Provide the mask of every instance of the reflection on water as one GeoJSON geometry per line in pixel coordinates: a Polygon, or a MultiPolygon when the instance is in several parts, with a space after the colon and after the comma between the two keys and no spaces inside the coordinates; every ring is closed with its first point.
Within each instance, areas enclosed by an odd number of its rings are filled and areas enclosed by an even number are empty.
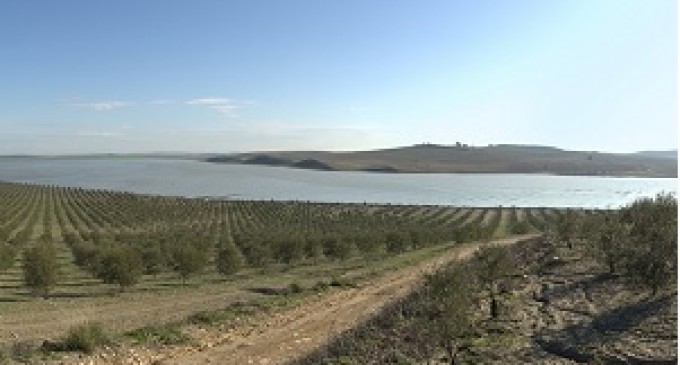
{"type": "Polygon", "coordinates": [[[355,172],[329,172],[258,166],[216,164],[184,160],[156,159],[53,159],[1,158],[0,163],[0,180],[64,186],[75,186],[150,194],[187,196],[192,197],[219,197],[232,199],[283,200],[303,200],[333,202],[362,202],[404,204],[423,204],[472,206],[616,207],[630,202],[641,196],[652,196],[662,191],[677,192],[677,179],[625,178],[539,175],[531,174],[390,174],[355,172]]]}

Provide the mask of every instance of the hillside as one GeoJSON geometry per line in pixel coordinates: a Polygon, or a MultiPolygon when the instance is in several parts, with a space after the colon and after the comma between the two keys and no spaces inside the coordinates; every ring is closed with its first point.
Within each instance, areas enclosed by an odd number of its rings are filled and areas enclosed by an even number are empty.
{"type": "Polygon", "coordinates": [[[257,152],[214,156],[204,160],[210,162],[283,166],[323,170],[422,173],[540,173],[564,175],[623,176],[654,177],[677,177],[677,157],[673,158],[672,151],[621,154],[579,151],[566,151],[554,147],[517,145],[492,145],[485,147],[470,147],[465,145],[449,146],[429,144],[422,144],[412,146],[378,150],[349,152],[307,151],[257,152]]]}

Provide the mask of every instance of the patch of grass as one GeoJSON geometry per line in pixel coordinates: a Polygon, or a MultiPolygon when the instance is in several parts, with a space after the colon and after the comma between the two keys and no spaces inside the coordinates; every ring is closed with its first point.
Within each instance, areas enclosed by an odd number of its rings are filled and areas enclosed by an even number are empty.
{"type": "Polygon", "coordinates": [[[78,351],[90,354],[98,347],[107,344],[111,343],[111,340],[99,323],[93,322],[89,322],[73,327],[69,330],[67,336],[59,342],[45,342],[42,346],[43,351],[78,351]]]}
{"type": "Polygon", "coordinates": [[[129,331],[124,334],[125,337],[132,340],[134,344],[144,344],[167,345],[187,344],[190,340],[190,337],[183,333],[180,329],[179,325],[167,324],[166,325],[156,326],[148,326],[129,331]]]}
{"type": "Polygon", "coordinates": [[[198,312],[188,317],[187,322],[192,324],[207,325],[213,325],[213,324],[226,322],[235,318],[240,315],[247,315],[256,312],[252,306],[239,302],[238,302],[233,305],[227,307],[221,310],[205,311],[198,312]]]}
{"type": "Polygon", "coordinates": [[[284,295],[268,296],[248,302],[238,302],[228,306],[224,309],[212,311],[202,311],[189,316],[186,320],[187,323],[201,325],[213,325],[219,323],[225,323],[237,317],[254,315],[260,313],[265,313],[274,310],[287,308],[297,303],[300,299],[304,298],[304,290],[298,284],[298,289],[288,288],[288,294],[284,295]]]}

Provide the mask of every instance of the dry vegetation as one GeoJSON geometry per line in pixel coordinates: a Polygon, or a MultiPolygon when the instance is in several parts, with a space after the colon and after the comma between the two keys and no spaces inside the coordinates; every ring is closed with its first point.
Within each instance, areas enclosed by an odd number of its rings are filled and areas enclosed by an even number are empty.
{"type": "Polygon", "coordinates": [[[677,359],[677,201],[673,196],[661,195],[653,199],[643,199],[621,210],[592,212],[568,211],[560,216],[545,236],[508,248],[484,248],[470,262],[453,264],[429,277],[423,286],[404,299],[393,303],[364,324],[345,333],[329,344],[295,363],[300,364],[373,364],[470,363],[520,364],[527,363],[562,364],[576,363],[639,364],[675,364],[677,359]]]}

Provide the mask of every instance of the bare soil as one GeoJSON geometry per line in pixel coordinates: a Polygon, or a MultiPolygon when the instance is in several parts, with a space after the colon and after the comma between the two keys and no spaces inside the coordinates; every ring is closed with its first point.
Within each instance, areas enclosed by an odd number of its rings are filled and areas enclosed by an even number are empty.
{"type": "MultiPolygon", "coordinates": [[[[206,363],[223,364],[282,364],[299,357],[326,343],[338,334],[354,326],[375,314],[386,304],[405,296],[418,284],[425,274],[446,263],[470,257],[483,243],[459,245],[439,257],[371,279],[358,287],[332,291],[307,298],[299,306],[276,313],[237,319],[231,323],[210,327],[190,326],[184,330],[193,338],[191,345],[171,346],[159,348],[125,348],[105,349],[89,357],[70,355],[59,362],[63,364],[202,364],[206,363]]],[[[533,235],[525,235],[493,241],[489,244],[509,245],[533,235]]]]}

